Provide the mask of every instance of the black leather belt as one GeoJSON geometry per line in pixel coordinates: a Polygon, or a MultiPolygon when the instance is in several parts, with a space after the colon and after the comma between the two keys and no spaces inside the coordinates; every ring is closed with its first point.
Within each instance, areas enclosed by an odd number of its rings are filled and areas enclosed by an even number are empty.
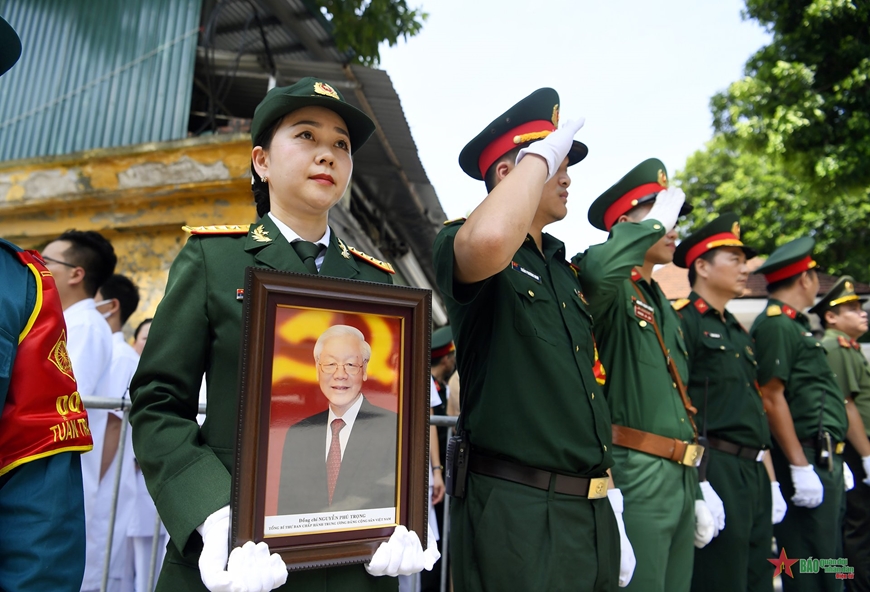
{"type": "Polygon", "coordinates": [[[551,472],[511,462],[504,459],[491,456],[472,451],[469,463],[469,470],[478,474],[505,480],[544,490],[549,490],[551,478],[555,477],[555,492],[557,493],[596,499],[606,497],[608,482],[607,476],[595,478],[574,477],[551,472]]]}
{"type": "Polygon", "coordinates": [[[711,436],[706,439],[710,448],[736,456],[740,458],[761,462],[765,449],[753,448],[740,445],[711,436]]]}
{"type": "MultiPolygon", "coordinates": [[[[817,447],[817,438],[808,438],[798,441],[802,446],[814,449],[818,448],[817,447]]],[[[841,455],[845,449],[845,442],[839,442],[833,441],[833,452],[836,454],[841,455]]]]}

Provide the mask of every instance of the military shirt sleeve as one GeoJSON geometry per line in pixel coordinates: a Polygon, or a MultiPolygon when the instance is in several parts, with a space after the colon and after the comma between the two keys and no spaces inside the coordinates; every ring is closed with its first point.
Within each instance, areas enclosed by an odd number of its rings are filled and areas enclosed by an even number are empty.
{"type": "Polygon", "coordinates": [[[852,350],[848,350],[840,346],[836,339],[830,348],[827,339],[824,344],[826,349],[828,363],[836,378],[836,380],[843,394],[847,396],[853,396],[860,393],[860,373],[864,368],[859,368],[852,362],[850,354],[852,350]]]}
{"type": "Polygon", "coordinates": [[[455,235],[462,226],[461,221],[445,226],[436,237],[433,247],[433,256],[438,288],[444,296],[452,299],[461,304],[466,304],[474,300],[491,278],[472,284],[464,284],[457,281],[454,276],[454,245],[455,235]]]}
{"type": "Polygon", "coordinates": [[[794,340],[789,338],[789,325],[792,321],[783,316],[766,318],[753,328],[752,335],[755,340],[758,366],[758,383],[763,386],[776,377],[786,385],[790,377],[794,354],[793,348],[794,340]]]}
{"type": "Polygon", "coordinates": [[[622,282],[629,278],[633,267],[643,264],[645,255],[648,249],[665,234],[665,230],[657,220],[648,220],[640,223],[621,223],[614,226],[607,241],[591,247],[583,254],[576,255],[571,261],[580,269],[579,278],[586,296],[592,304],[593,308],[599,308],[596,302],[607,301],[616,294],[622,282]]]}
{"type": "Polygon", "coordinates": [[[156,312],[141,360],[131,385],[132,405],[130,418],[135,452],[158,511],[172,539],[182,553],[192,533],[211,513],[230,503],[231,475],[209,446],[202,443],[196,418],[199,392],[210,349],[210,328],[207,309],[207,288],[208,276],[200,239],[193,236],[183,248],[171,267],[165,295],[156,312]]]}

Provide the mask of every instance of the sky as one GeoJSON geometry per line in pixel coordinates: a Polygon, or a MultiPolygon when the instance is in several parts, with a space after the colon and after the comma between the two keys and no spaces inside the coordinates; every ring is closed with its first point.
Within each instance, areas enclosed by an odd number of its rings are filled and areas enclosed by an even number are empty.
{"type": "Polygon", "coordinates": [[[408,0],[408,4],[430,13],[420,34],[393,47],[382,46],[380,68],[388,73],[399,96],[424,168],[449,219],[467,215],[487,196],[483,183],[466,176],[457,165],[462,147],[496,117],[535,89],[548,86],[559,91],[562,121],[584,116],[587,121],[576,137],[590,147],[587,159],[569,169],[572,180],[568,200],[568,217],[544,229],[564,241],[570,255],[607,238],[586,221],[591,202],[637,164],[652,156],[663,160],[670,176],[713,136],[710,97],[742,77],[745,61],[771,38],[755,21],[742,19],[743,0],[408,0]]]}

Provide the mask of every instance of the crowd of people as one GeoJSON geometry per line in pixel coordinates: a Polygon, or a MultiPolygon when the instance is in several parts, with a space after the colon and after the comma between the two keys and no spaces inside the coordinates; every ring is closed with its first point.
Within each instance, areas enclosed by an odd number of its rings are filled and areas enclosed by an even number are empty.
{"type": "MultiPolygon", "coordinates": [[[[868,590],[868,485],[870,481],[870,369],[856,341],[868,328],[853,278],[843,277],[818,301],[819,281],[811,237],[800,238],[776,249],[761,267],[771,299],[748,332],[725,307],[745,289],[753,246],[742,243],[739,216],[725,212],[678,243],[676,225],[693,209],[657,158],[641,162],[594,201],[588,212],[589,223],[609,233],[607,241],[573,256],[544,228],[566,217],[570,167],[584,160],[588,147],[574,139],[584,120],[559,123],[559,95],[550,87],[533,92],[488,124],[458,155],[463,171],[486,184],[487,197],[464,219],[446,223],[434,242],[435,276],[451,322],[432,336],[430,406],[437,415],[452,407],[460,414],[453,438],[430,428],[428,540],[400,525],[366,563],[291,571],[263,540],[229,548],[231,486],[235,457],[244,270],[251,266],[392,284],[393,267],[347,246],[328,225],[329,210],[346,194],[353,168],[353,155],[375,131],[375,123],[324,80],[309,77],[268,92],[252,119],[251,185],[259,221],[250,226],[196,227],[172,265],[164,296],[154,316],[136,328],[132,347],[121,332],[140,301],[135,284],[115,271],[117,258],[110,242],[96,231],[66,231],[36,252],[0,240],[0,326],[2,423],[0,434],[0,589],[94,591],[146,590],[154,535],[164,554],[156,588],[163,591],[392,590],[434,586],[431,572],[439,557],[438,515],[445,493],[451,497],[450,570],[454,590],[560,590],[661,592],[771,590],[778,574],[786,591],[868,590]],[[672,262],[688,270],[691,296],[672,305],[652,277],[654,266],[672,262]],[[117,410],[84,409],[82,397],[118,399],[117,410]],[[821,341],[812,334],[807,309],[818,316],[825,332],[821,341]],[[458,375],[463,383],[461,413],[456,403],[458,375]]],[[[343,400],[319,415],[314,443],[329,485],[320,506],[332,504],[346,443],[340,434],[366,404],[361,393],[371,352],[359,330],[345,327],[342,339],[315,348],[319,378],[343,400]]]]}

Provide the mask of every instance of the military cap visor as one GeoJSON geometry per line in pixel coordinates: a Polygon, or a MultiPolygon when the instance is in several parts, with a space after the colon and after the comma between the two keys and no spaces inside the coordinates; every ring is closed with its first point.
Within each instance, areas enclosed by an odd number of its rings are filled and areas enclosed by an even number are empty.
{"type": "Polygon", "coordinates": [[[278,87],[271,89],[257,107],[251,125],[252,144],[256,146],[260,135],[277,120],[298,109],[310,106],[324,107],[333,111],[343,119],[347,127],[352,153],[362,147],[375,130],[375,125],[365,113],[346,102],[341,94],[325,81],[311,77],[306,77],[293,85],[285,87],[278,87]]]}
{"type": "Polygon", "coordinates": [[[434,359],[440,358],[447,355],[455,350],[452,333],[452,329],[448,326],[435,330],[432,335],[431,350],[431,358],[434,359]]]}
{"type": "MultiPolygon", "coordinates": [[[[608,232],[620,217],[640,205],[654,201],[658,193],[668,188],[669,184],[665,165],[658,159],[652,158],[644,161],[635,167],[616,183],[598,197],[590,207],[588,214],[589,221],[594,227],[608,232]]],[[[693,211],[693,206],[685,202],[680,211],[679,215],[685,215],[693,211]]]]}
{"type": "Polygon", "coordinates": [[[21,55],[22,47],[20,39],[15,31],[7,21],[0,17],[0,75],[6,72],[17,62],[21,55]]]}
{"type": "Polygon", "coordinates": [[[682,241],[677,247],[674,254],[674,264],[682,268],[689,268],[697,258],[710,251],[722,247],[739,247],[749,260],[757,254],[756,250],[743,244],[740,237],[741,233],[738,216],[732,213],[725,213],[716,218],[682,241]]]}
{"type": "Polygon", "coordinates": [[[866,302],[867,298],[858,296],[854,287],[855,280],[850,276],[842,276],[832,287],[809,311],[822,317],[826,311],[830,310],[841,304],[857,301],[862,304],[866,302]]]}
{"type": "Polygon", "coordinates": [[[817,263],[812,258],[812,252],[815,242],[812,237],[800,237],[776,249],[768,258],[754,273],[764,275],[768,285],[780,281],[817,267],[817,263]]]}
{"type": "MultiPolygon", "coordinates": [[[[486,173],[493,164],[513,149],[542,139],[557,129],[559,120],[559,95],[553,88],[543,88],[535,91],[517,103],[489,124],[462,149],[459,158],[459,163],[462,170],[471,177],[477,180],[483,180],[486,173]]],[[[588,153],[587,145],[575,140],[568,154],[569,167],[584,159],[588,153]]]]}

